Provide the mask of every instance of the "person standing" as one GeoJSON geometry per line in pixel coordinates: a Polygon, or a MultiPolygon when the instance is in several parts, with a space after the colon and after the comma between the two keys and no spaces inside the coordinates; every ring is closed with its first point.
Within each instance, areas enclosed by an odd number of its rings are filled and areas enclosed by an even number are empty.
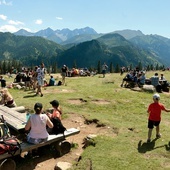
{"type": "Polygon", "coordinates": [[[37,71],[37,78],[38,84],[36,96],[37,95],[40,93],[42,98],[43,94],[42,91],[42,87],[44,84],[44,80],[45,72],[44,63],[41,63],[41,66],[37,68],[36,73],[37,71]]]}
{"type": "Polygon", "coordinates": [[[4,76],[0,76],[1,88],[5,88],[6,86],[6,80],[2,77],[4,76]]]}
{"type": "Polygon", "coordinates": [[[155,125],[156,129],[156,138],[160,138],[161,137],[160,130],[160,125],[159,127],[161,120],[161,111],[163,111],[170,112],[170,109],[166,109],[164,105],[159,102],[160,98],[160,95],[157,93],[156,92],[153,96],[153,100],[154,102],[150,104],[147,110],[148,114],[148,136],[147,143],[150,143],[151,141],[152,131],[155,125]]]}
{"type": "Polygon", "coordinates": [[[49,135],[46,129],[46,124],[49,128],[53,128],[53,124],[49,118],[46,114],[42,114],[42,110],[43,106],[41,103],[35,103],[34,107],[35,113],[36,114],[32,114],[29,118],[26,125],[25,126],[25,130],[29,132],[27,136],[27,142],[30,143],[35,144],[47,141],[49,135]]]}
{"type": "Polygon", "coordinates": [[[63,67],[61,69],[62,83],[64,86],[65,84],[65,78],[67,74],[68,69],[66,65],[63,65],[63,67]]]}
{"type": "Polygon", "coordinates": [[[105,62],[102,66],[102,70],[103,78],[105,77],[106,71],[108,67],[105,62]]]}

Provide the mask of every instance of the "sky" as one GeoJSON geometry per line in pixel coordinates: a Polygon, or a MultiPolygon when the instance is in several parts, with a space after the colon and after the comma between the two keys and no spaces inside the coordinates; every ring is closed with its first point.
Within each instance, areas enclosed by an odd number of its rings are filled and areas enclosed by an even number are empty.
{"type": "Polygon", "coordinates": [[[48,27],[54,30],[61,30],[67,28],[71,30],[78,29],[86,27],[90,27],[94,29],[97,33],[109,33],[115,31],[128,29],[133,30],[140,30],[144,34],[148,35],[155,34],[170,38],[170,0],[0,0],[0,32],[9,32],[14,33],[21,29],[24,29],[30,32],[38,32],[36,31],[47,29],[48,27]]]}

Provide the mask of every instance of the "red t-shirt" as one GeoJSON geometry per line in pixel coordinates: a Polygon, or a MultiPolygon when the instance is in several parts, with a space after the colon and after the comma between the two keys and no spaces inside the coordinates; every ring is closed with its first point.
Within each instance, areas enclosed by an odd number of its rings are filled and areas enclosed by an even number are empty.
{"type": "Polygon", "coordinates": [[[164,110],[165,110],[165,108],[163,104],[159,103],[154,103],[150,104],[148,108],[149,116],[149,120],[158,121],[162,120],[161,119],[161,111],[164,110]]]}

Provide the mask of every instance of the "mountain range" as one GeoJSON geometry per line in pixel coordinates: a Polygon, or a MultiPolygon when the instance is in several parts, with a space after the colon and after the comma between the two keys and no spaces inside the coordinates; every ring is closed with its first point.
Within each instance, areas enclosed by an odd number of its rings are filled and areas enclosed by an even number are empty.
{"type": "Polygon", "coordinates": [[[72,31],[68,29],[59,30],[55,30],[55,31],[50,28],[33,33],[29,32],[25,30],[20,30],[17,32],[12,34],[10,33],[0,33],[0,60],[9,59],[16,59],[22,61],[22,65],[36,65],[43,61],[45,62],[47,66],[51,66],[53,64],[57,64],[58,67],[60,67],[64,64],[71,68],[76,63],[77,67],[85,67],[96,68],[99,61],[102,63],[106,62],[108,65],[112,63],[115,68],[117,64],[121,66],[128,66],[130,65],[137,66],[140,62],[144,68],[149,65],[157,65],[155,64],[164,65],[167,67],[170,65],[169,54],[170,56],[170,39],[163,37],[159,35],[145,35],[139,30],[128,30],[114,31],[110,33],[104,34],[98,33],[93,29],[89,27],[86,27],[81,29],[76,29],[72,31]]]}

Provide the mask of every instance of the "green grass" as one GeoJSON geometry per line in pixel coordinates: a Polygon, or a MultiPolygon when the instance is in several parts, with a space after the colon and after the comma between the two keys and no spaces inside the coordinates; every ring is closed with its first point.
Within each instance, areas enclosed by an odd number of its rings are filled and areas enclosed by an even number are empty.
{"type": "MultiPolygon", "coordinates": [[[[149,144],[145,144],[147,137],[147,113],[146,111],[148,106],[152,101],[152,93],[133,91],[129,89],[120,87],[123,76],[116,74],[107,74],[105,78],[101,78],[97,75],[92,77],[66,78],[67,86],[47,87],[44,91],[44,97],[35,96],[37,97],[32,97],[33,93],[29,91],[10,89],[10,91],[14,97],[18,106],[24,105],[28,109],[33,109],[34,103],[37,102],[42,102],[44,106],[44,110],[51,108],[50,101],[56,98],[60,102],[64,115],[63,117],[72,116],[68,113],[76,113],[84,116],[88,119],[97,119],[99,122],[111,127],[113,136],[98,136],[95,140],[96,145],[87,147],[82,154],[82,158],[78,165],[73,167],[72,169],[77,170],[75,169],[85,170],[90,161],[94,170],[105,170],[103,169],[112,170],[121,170],[125,169],[132,170],[146,170],[150,169],[159,170],[170,169],[170,152],[169,140],[170,138],[170,113],[162,112],[162,120],[160,128],[163,137],[149,144]],[[87,101],[80,104],[72,104],[68,101],[71,99],[80,99],[80,98],[87,101]],[[97,104],[93,102],[99,100],[107,101],[107,104],[97,104]],[[52,92],[50,93],[46,93],[47,90],[52,92]]],[[[170,108],[170,94],[160,93],[161,101],[165,106],[170,108]]],[[[165,70],[164,75],[170,82],[170,72],[165,70]]],[[[146,75],[149,79],[155,72],[148,72],[146,75]]],[[[153,134],[153,139],[155,136],[155,128],[153,134]]],[[[8,82],[13,79],[7,79],[8,82]]]]}

